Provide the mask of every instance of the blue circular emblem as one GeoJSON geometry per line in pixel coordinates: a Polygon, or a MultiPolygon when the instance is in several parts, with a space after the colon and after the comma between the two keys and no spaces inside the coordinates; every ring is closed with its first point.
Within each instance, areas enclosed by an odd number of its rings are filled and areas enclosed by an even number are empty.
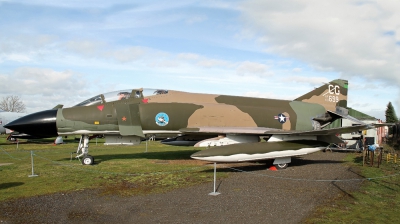
{"type": "Polygon", "coordinates": [[[155,121],[158,126],[166,126],[169,122],[169,117],[166,113],[162,112],[161,112],[157,114],[155,118],[155,121]]]}

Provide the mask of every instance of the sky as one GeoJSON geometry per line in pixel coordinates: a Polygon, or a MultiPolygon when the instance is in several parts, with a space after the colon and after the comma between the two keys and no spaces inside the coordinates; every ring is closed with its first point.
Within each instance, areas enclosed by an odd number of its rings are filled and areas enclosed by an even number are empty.
{"type": "Polygon", "coordinates": [[[59,104],[69,107],[98,94],[129,88],[157,88],[193,92],[269,98],[292,100],[334,79],[344,79],[349,80],[348,106],[385,121],[385,111],[388,103],[392,102],[396,112],[400,116],[400,12],[400,2],[393,0],[382,1],[344,0],[329,1],[309,0],[284,0],[276,1],[254,0],[194,0],[168,1],[116,0],[112,1],[94,0],[79,1],[75,0],[0,0],[0,98],[10,95],[19,95],[26,107],[28,113],[49,109],[59,104]]]}

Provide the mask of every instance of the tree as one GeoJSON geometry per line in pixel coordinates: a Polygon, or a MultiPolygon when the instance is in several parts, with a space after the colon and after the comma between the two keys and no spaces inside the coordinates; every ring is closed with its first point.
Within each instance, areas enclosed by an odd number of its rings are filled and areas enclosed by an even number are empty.
{"type": "Polygon", "coordinates": [[[10,95],[10,96],[3,97],[2,101],[0,103],[0,109],[5,111],[12,112],[25,112],[25,105],[21,100],[19,96],[10,95]]]}
{"type": "Polygon", "coordinates": [[[398,122],[398,118],[395,112],[395,110],[391,102],[389,102],[387,106],[387,108],[385,112],[386,120],[387,123],[394,123],[398,122]]]}
{"type": "MultiPolygon", "coordinates": [[[[394,123],[398,122],[398,118],[396,114],[393,106],[391,102],[389,102],[387,106],[387,108],[385,112],[386,120],[387,123],[394,123]]],[[[392,141],[394,141],[394,139],[397,135],[397,126],[393,127],[389,127],[388,132],[389,135],[393,135],[392,141]]],[[[394,142],[390,143],[393,144],[393,143],[394,142]]]]}

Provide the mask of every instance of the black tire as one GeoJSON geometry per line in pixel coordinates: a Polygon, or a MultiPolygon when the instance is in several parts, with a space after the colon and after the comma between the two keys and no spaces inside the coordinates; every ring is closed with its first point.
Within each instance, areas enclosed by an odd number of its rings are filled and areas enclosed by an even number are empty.
{"type": "Polygon", "coordinates": [[[84,156],[82,160],[82,164],[85,165],[93,165],[94,163],[94,158],[92,156],[88,155],[86,156],[84,156]]]}
{"type": "Polygon", "coordinates": [[[281,164],[274,164],[275,167],[279,170],[286,169],[288,167],[288,163],[283,163],[281,164]]]}

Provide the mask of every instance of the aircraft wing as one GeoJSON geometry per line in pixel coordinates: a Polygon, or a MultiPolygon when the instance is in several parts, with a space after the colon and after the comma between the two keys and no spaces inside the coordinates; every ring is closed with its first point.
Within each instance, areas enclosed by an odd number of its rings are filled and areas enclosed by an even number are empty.
{"type": "MultiPolygon", "coordinates": [[[[346,133],[391,125],[389,124],[363,124],[361,125],[337,128],[305,131],[301,131],[279,130],[266,128],[220,127],[204,127],[181,130],[190,133],[197,133],[232,134],[231,139],[235,140],[235,135],[282,135],[275,138],[283,141],[261,142],[257,142],[245,141],[240,144],[227,144],[216,147],[212,147],[202,150],[191,155],[192,158],[202,160],[214,162],[232,162],[253,161],[270,159],[274,159],[274,164],[281,165],[285,167],[290,163],[292,157],[316,152],[325,148],[330,143],[343,143],[336,135],[342,133],[346,133]],[[304,136],[304,139],[298,136],[304,136]],[[311,139],[316,136],[314,140],[311,139]]],[[[209,146],[214,146],[212,142],[209,146]]],[[[207,140],[204,140],[207,146],[207,140]]],[[[221,139],[216,142],[224,140],[221,139]]]]}
{"type": "Polygon", "coordinates": [[[261,135],[280,134],[290,134],[294,131],[278,129],[261,127],[197,127],[195,128],[185,128],[178,130],[181,132],[185,134],[236,134],[257,135],[261,135]]]}
{"type": "Polygon", "coordinates": [[[235,135],[239,134],[252,135],[299,135],[297,136],[306,135],[317,135],[315,136],[324,135],[333,135],[345,133],[348,133],[386,126],[392,125],[387,123],[383,123],[381,124],[366,124],[346,127],[342,127],[329,129],[325,129],[305,131],[284,130],[280,129],[269,128],[261,127],[206,127],[188,128],[180,129],[179,131],[185,134],[231,134],[235,135]]]}

